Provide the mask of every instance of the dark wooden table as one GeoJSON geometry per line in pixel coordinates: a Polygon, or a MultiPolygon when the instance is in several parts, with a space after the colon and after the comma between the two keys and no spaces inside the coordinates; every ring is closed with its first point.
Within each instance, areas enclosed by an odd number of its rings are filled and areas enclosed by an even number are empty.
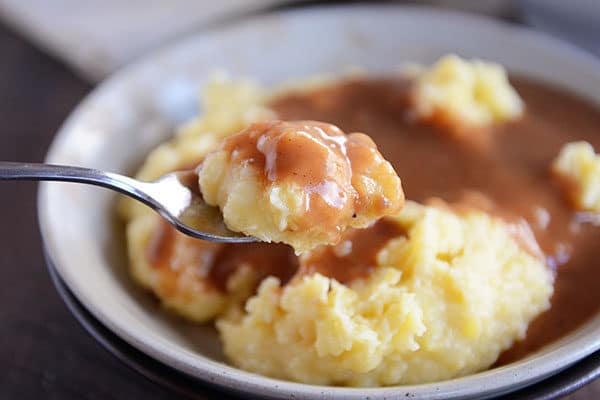
{"type": "MultiPolygon", "coordinates": [[[[0,262],[3,273],[0,294],[0,365],[4,368],[0,375],[0,399],[169,399],[177,397],[172,393],[150,382],[126,366],[102,348],[79,325],[62,302],[51,283],[44,263],[36,216],[36,184],[3,181],[0,185],[0,262]]],[[[70,111],[93,87],[74,75],[60,63],[43,54],[20,37],[0,25],[0,160],[41,162],[54,134],[70,111]]],[[[568,396],[568,400],[600,399],[600,381],[568,396]]]]}

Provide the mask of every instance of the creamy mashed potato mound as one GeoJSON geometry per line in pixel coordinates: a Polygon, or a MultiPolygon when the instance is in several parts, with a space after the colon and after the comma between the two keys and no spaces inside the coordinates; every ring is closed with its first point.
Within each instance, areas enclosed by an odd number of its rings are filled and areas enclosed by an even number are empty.
{"type": "Polygon", "coordinates": [[[346,229],[366,227],[381,216],[397,213],[401,209],[404,199],[400,181],[391,164],[383,158],[370,138],[362,133],[345,134],[334,125],[315,121],[268,121],[253,124],[239,134],[225,139],[218,150],[208,155],[199,168],[199,184],[204,199],[208,204],[218,206],[222,210],[224,221],[231,230],[242,232],[268,242],[281,242],[289,244],[299,253],[320,245],[337,243],[346,229]]]}
{"type": "Polygon", "coordinates": [[[244,309],[233,310],[217,324],[228,356],[238,367],[269,376],[316,384],[367,386],[420,383],[447,379],[480,371],[492,365],[502,351],[510,347],[513,342],[524,337],[528,323],[548,307],[553,288],[553,277],[543,260],[524,250],[511,234],[507,224],[482,212],[472,211],[459,215],[447,210],[408,203],[405,209],[395,220],[406,231],[406,235],[392,240],[378,253],[376,270],[366,278],[344,285],[319,274],[298,277],[283,288],[274,277],[264,280],[256,295],[247,302],[244,309]]]}
{"type": "Polygon", "coordinates": [[[524,108],[523,102],[516,91],[510,84],[505,69],[498,64],[476,60],[466,60],[454,55],[448,55],[441,59],[428,69],[422,68],[412,68],[409,73],[415,78],[413,93],[414,109],[419,119],[455,128],[468,127],[483,127],[496,123],[515,119],[522,115],[524,108]]]}
{"type": "Polygon", "coordinates": [[[552,170],[555,175],[561,182],[565,192],[571,202],[576,209],[582,211],[600,212],[600,155],[596,154],[591,144],[584,142],[573,142],[564,145],[559,154],[552,164],[552,170]]]}
{"type": "MultiPolygon", "coordinates": [[[[155,212],[140,203],[125,199],[119,206],[126,223],[126,235],[131,273],[135,280],[155,294],[165,306],[195,323],[216,320],[227,357],[240,368],[274,377],[310,383],[362,386],[422,383],[466,375],[489,367],[514,341],[523,338],[529,322],[548,307],[554,277],[536,252],[528,252],[505,222],[478,211],[452,211],[448,207],[424,206],[409,202],[402,212],[384,219],[398,229],[378,247],[368,273],[346,280],[324,276],[306,266],[328,252],[321,247],[306,252],[290,264],[297,274],[288,280],[257,272],[250,264],[232,257],[231,272],[218,286],[210,279],[215,256],[229,245],[199,241],[175,232],[155,212]],[[170,237],[168,250],[160,247],[165,235],[170,237]]],[[[224,194],[212,187],[212,195],[232,201],[232,216],[260,216],[255,221],[257,229],[277,229],[293,225],[293,214],[299,200],[293,187],[271,186],[266,199],[253,169],[231,166],[228,153],[219,151],[222,140],[243,130],[254,123],[278,118],[267,106],[271,94],[249,81],[232,82],[220,76],[208,85],[203,95],[203,114],[181,128],[174,138],[152,150],[136,177],[142,180],[152,180],[174,170],[192,168],[211,154],[204,179],[223,180],[224,194]],[[272,219],[266,226],[264,215],[272,219]]],[[[507,84],[504,72],[482,64],[473,65],[450,57],[422,76],[420,83],[428,101],[420,105],[431,112],[446,107],[459,117],[478,124],[517,115],[523,107],[515,93],[506,88],[500,90],[504,100],[488,100],[496,89],[482,77],[491,75],[497,84],[507,84]]],[[[355,189],[368,191],[377,199],[358,206],[365,207],[398,197],[396,182],[390,188],[380,180],[396,174],[370,143],[356,148],[369,150],[374,159],[349,182],[355,189]]],[[[333,251],[341,256],[354,257],[345,239],[333,251]]],[[[361,217],[372,218],[371,210],[361,217]]]]}

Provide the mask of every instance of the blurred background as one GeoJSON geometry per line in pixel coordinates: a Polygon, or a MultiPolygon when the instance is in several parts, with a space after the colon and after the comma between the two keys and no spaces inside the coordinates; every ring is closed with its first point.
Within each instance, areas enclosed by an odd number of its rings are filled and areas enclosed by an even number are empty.
{"type": "MultiPolygon", "coordinates": [[[[186,35],[233,21],[253,13],[267,12],[287,8],[320,4],[349,3],[340,1],[244,0],[201,1],[187,0],[128,0],[81,1],[75,0],[0,0],[0,18],[8,26],[18,32],[45,51],[65,62],[85,78],[91,81],[98,81],[114,70],[147,52],[186,35]]],[[[533,26],[570,40],[594,52],[600,53],[600,3],[595,0],[425,0],[401,3],[426,4],[484,14],[533,26]]]]}
{"type": "MultiPolygon", "coordinates": [[[[229,24],[252,14],[285,10],[297,7],[337,5],[356,2],[328,1],[234,0],[0,0],[0,156],[0,160],[41,162],[54,134],[71,110],[103,78],[139,57],[188,35],[204,31],[223,24],[229,24]]],[[[45,269],[35,210],[36,184],[2,182],[0,186],[0,261],[4,271],[0,293],[0,364],[5,368],[0,377],[0,399],[123,399],[127,398],[162,399],[173,398],[176,394],[146,380],[103,349],[76,322],[58,296],[45,269]]],[[[424,4],[483,14],[517,24],[523,24],[562,38],[600,56],[600,0],[429,0],[397,3],[424,4]]],[[[567,397],[571,400],[600,399],[600,382],[596,382],[567,397]]],[[[201,398],[222,398],[222,395],[205,390],[201,398]]]]}

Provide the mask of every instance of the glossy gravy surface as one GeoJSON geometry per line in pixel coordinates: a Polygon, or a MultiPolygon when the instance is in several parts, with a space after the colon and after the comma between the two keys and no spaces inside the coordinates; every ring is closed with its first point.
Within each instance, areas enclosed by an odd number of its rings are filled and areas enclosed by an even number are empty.
{"type": "MultiPolygon", "coordinates": [[[[600,247],[597,243],[600,228],[578,222],[558,186],[549,173],[550,163],[567,141],[586,140],[600,150],[600,111],[579,98],[563,91],[526,80],[516,79],[511,80],[527,106],[525,117],[517,121],[457,137],[431,125],[414,123],[409,112],[408,82],[397,79],[369,79],[344,82],[309,93],[290,93],[273,101],[271,106],[282,120],[317,120],[331,122],[347,132],[364,132],[373,138],[383,156],[392,163],[401,178],[408,199],[425,202],[434,197],[462,204],[474,194],[484,199],[487,209],[509,219],[526,219],[547,258],[548,266],[556,271],[557,275],[551,309],[536,319],[530,326],[525,340],[516,344],[501,356],[498,363],[503,364],[522,357],[576,328],[600,309],[600,247]]],[[[382,220],[363,231],[350,231],[343,242],[334,247],[318,249],[299,262],[288,246],[267,244],[211,245],[206,274],[217,288],[223,289],[228,276],[243,262],[257,269],[261,275],[276,275],[284,282],[306,273],[318,272],[345,282],[368,274],[375,264],[375,255],[390,239],[403,234],[393,225],[382,220]]],[[[149,260],[156,268],[167,268],[175,247],[171,242],[180,235],[163,232],[156,232],[149,254],[149,260]]]]}
{"type": "Polygon", "coordinates": [[[366,229],[352,229],[346,232],[344,239],[335,246],[322,246],[302,256],[302,261],[296,277],[318,273],[330,277],[335,277],[339,282],[344,283],[348,282],[371,273],[376,265],[376,257],[379,251],[386,245],[389,240],[402,236],[404,233],[398,224],[384,219],[379,220],[372,226],[366,229]]]}
{"type": "Polygon", "coordinates": [[[468,134],[458,138],[430,125],[412,123],[408,107],[408,82],[400,80],[371,80],[348,82],[313,92],[285,96],[271,104],[282,119],[307,118],[331,122],[346,131],[362,131],[372,137],[383,156],[391,162],[401,178],[407,199],[426,201],[432,197],[440,197],[449,202],[460,202],[472,191],[481,193],[493,202],[499,214],[526,218],[547,258],[549,267],[556,270],[557,276],[551,309],[540,316],[529,327],[527,337],[501,356],[499,363],[508,363],[557,339],[580,325],[600,309],[600,246],[598,242],[600,228],[578,222],[556,182],[550,177],[549,166],[564,143],[577,140],[588,140],[596,149],[600,149],[600,111],[580,98],[561,90],[523,79],[511,79],[526,105],[525,116],[517,121],[468,134]]]}
{"type": "MultiPolygon", "coordinates": [[[[303,205],[302,216],[294,219],[294,230],[308,230],[316,226],[331,233],[335,237],[339,237],[353,216],[365,213],[371,209],[380,214],[391,214],[399,211],[403,203],[402,190],[399,183],[396,179],[398,197],[391,199],[381,196],[372,196],[364,185],[355,185],[355,180],[359,180],[363,173],[382,161],[375,144],[369,137],[361,133],[345,133],[337,127],[329,123],[307,120],[281,121],[275,120],[254,123],[238,134],[226,138],[220,148],[228,154],[230,164],[252,167],[264,181],[264,185],[291,185],[302,188],[303,205]]],[[[392,179],[382,175],[379,179],[392,179]]]]}

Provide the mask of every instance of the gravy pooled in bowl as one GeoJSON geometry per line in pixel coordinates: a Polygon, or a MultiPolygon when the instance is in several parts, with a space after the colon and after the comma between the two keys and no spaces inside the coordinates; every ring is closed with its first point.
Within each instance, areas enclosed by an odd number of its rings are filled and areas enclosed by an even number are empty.
{"type": "Polygon", "coordinates": [[[347,227],[364,228],[382,216],[395,214],[402,208],[404,197],[399,179],[389,162],[383,159],[374,142],[366,134],[354,133],[347,135],[334,125],[315,121],[266,121],[252,124],[241,133],[226,138],[216,151],[209,153],[198,168],[200,187],[204,200],[222,210],[224,220],[229,228],[268,242],[283,242],[289,244],[299,253],[321,245],[336,244],[347,227]]]}
{"type": "Polygon", "coordinates": [[[403,79],[355,80],[309,93],[292,94],[278,99],[272,107],[284,118],[318,118],[330,121],[343,129],[370,130],[382,153],[402,175],[403,186],[409,200],[425,201],[435,196],[450,202],[461,202],[473,190],[483,195],[493,206],[493,212],[515,219],[522,218],[527,221],[547,258],[547,266],[557,273],[551,309],[539,317],[528,329],[526,338],[501,357],[499,363],[504,364],[518,359],[565,335],[600,311],[600,279],[596,279],[599,273],[600,246],[596,246],[600,228],[588,222],[573,210],[550,172],[551,163],[566,143],[584,139],[600,150],[600,110],[578,97],[545,84],[515,77],[510,80],[526,105],[525,114],[519,120],[471,132],[458,140],[447,136],[434,124],[413,124],[405,117],[411,94],[411,82],[403,79]]]}
{"type": "Polygon", "coordinates": [[[352,77],[305,89],[293,88],[270,95],[258,86],[239,90],[230,82],[219,91],[223,99],[210,98],[211,107],[240,107],[227,114],[227,124],[209,111],[190,124],[175,139],[151,152],[140,173],[147,180],[180,167],[208,160],[208,154],[218,154],[223,140],[255,123],[271,125],[273,119],[292,121],[326,121],[348,132],[365,132],[372,137],[382,155],[400,175],[408,199],[405,208],[361,229],[348,227],[334,245],[309,248],[298,257],[289,245],[261,243],[244,245],[210,244],[185,237],[139,205],[129,202],[124,206],[131,271],[137,281],[154,292],[167,307],[192,320],[202,322],[215,319],[228,359],[241,368],[273,377],[317,384],[373,386],[428,382],[462,376],[517,359],[571,331],[599,310],[600,283],[594,277],[594,261],[600,254],[593,240],[599,228],[581,221],[550,172],[552,163],[565,143],[583,139],[599,150],[600,112],[577,97],[551,87],[523,79],[511,79],[512,88],[501,66],[472,63],[450,57],[423,73],[385,77],[352,77]],[[444,108],[455,100],[465,101],[467,110],[444,108]]]}

